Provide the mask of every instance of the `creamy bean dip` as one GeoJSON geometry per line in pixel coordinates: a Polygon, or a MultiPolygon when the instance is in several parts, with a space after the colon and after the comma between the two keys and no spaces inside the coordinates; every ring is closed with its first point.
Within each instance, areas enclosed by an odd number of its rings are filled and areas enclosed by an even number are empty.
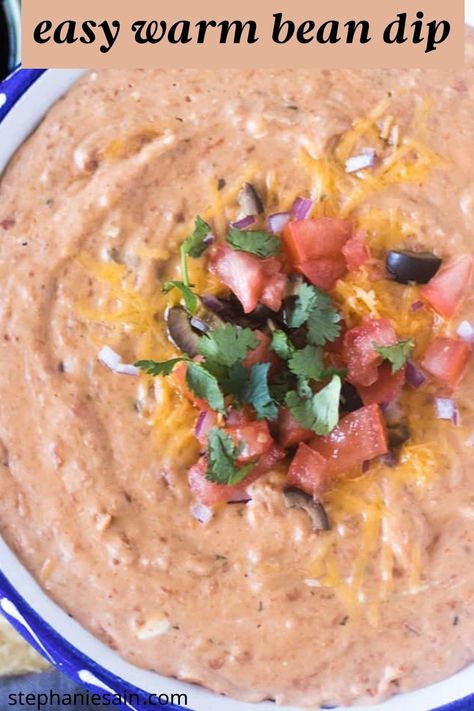
{"type": "MultiPolygon", "coordinates": [[[[12,160],[0,184],[0,533],[56,603],[132,663],[247,701],[271,700],[297,706],[368,703],[445,678],[474,660],[474,410],[472,259],[474,219],[474,180],[471,151],[474,129],[473,35],[467,35],[467,68],[457,71],[238,71],[230,70],[102,71],[85,76],[57,103],[12,160]],[[251,215],[254,226],[284,240],[300,280],[289,273],[288,256],[263,281],[284,291],[260,299],[299,297],[293,284],[321,287],[340,316],[343,332],[311,345],[331,361],[333,389],[348,378],[364,412],[371,411],[377,446],[366,456],[356,436],[341,467],[335,440],[357,430],[354,420],[330,425],[318,410],[316,426],[299,416],[305,445],[276,433],[276,418],[269,417],[268,430],[282,452],[230,504],[225,483],[205,477],[212,463],[195,434],[197,419],[210,410],[176,374],[154,377],[133,363],[183,357],[167,335],[169,308],[187,309],[178,287],[161,290],[166,280],[184,280],[179,246],[192,234],[197,215],[208,225],[211,244],[197,259],[188,255],[189,283],[195,294],[224,300],[248,281],[247,266],[223,268],[219,248],[232,256],[246,254],[223,242],[231,224],[251,215]],[[313,225],[350,225],[358,258],[336,255],[295,258],[300,245],[294,226],[297,216],[313,225]],[[435,276],[402,278],[395,251],[408,250],[402,260],[427,251],[435,276]],[[303,452],[321,464],[325,486],[304,479],[309,467],[293,463],[303,452]],[[368,345],[374,376],[361,381],[360,338],[368,345]],[[341,269],[323,284],[311,269],[322,260],[341,269]],[[387,402],[370,390],[383,371],[393,391],[387,402]],[[241,190],[248,183],[263,206],[249,209],[241,190]],[[372,333],[384,323],[397,334],[382,342],[372,333]]],[[[275,315],[262,325],[267,344],[281,328],[275,315]]],[[[307,405],[322,382],[293,394],[307,405]]],[[[181,366],[203,374],[203,355],[181,366]]],[[[244,463],[242,448],[234,446],[232,467],[244,463]]],[[[354,407],[342,401],[341,417],[354,417],[354,407]]],[[[213,414],[218,429],[229,414],[213,414]]],[[[322,254],[334,235],[322,238],[322,254]]],[[[372,436],[364,420],[361,438],[372,436]]]]}

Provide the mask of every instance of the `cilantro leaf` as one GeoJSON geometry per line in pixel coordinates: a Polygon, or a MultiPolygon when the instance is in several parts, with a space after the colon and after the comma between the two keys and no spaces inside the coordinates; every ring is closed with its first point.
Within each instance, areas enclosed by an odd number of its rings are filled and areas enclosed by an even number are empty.
{"type": "Polygon", "coordinates": [[[289,361],[289,369],[296,375],[308,379],[321,380],[324,372],[324,366],[321,348],[312,345],[308,345],[302,349],[295,351],[292,355],[289,361]]]}
{"type": "Polygon", "coordinates": [[[198,215],[195,220],[195,225],[193,233],[182,243],[180,251],[181,257],[181,269],[184,285],[189,288],[190,284],[189,275],[187,265],[187,257],[188,255],[193,258],[197,258],[201,256],[208,246],[206,239],[211,234],[211,227],[198,215]]]}
{"type": "Polygon", "coordinates": [[[326,309],[327,308],[315,309],[308,319],[308,341],[313,344],[321,346],[329,342],[335,341],[341,333],[341,316],[333,307],[326,309]]]}
{"type": "Polygon", "coordinates": [[[135,366],[141,369],[145,373],[155,377],[160,376],[166,376],[170,375],[176,365],[181,362],[189,360],[186,358],[177,358],[162,362],[151,360],[142,360],[135,362],[135,366]]]}
{"type": "Polygon", "coordinates": [[[199,399],[203,399],[207,401],[212,410],[225,414],[225,410],[224,397],[219,385],[217,378],[205,369],[201,364],[190,361],[187,368],[186,375],[186,381],[187,385],[190,389],[199,399]]]}
{"type": "Polygon", "coordinates": [[[253,406],[257,414],[257,419],[275,420],[278,414],[276,405],[269,390],[268,379],[268,374],[271,367],[271,363],[261,363],[253,365],[250,369],[250,377],[245,392],[245,402],[253,406]]]}
{"type": "Polygon", "coordinates": [[[272,341],[270,347],[282,360],[289,360],[293,353],[295,349],[288,336],[284,331],[280,330],[275,330],[272,334],[272,341]]]}
{"type": "Polygon", "coordinates": [[[251,405],[255,410],[257,414],[257,419],[275,420],[277,416],[277,408],[269,388],[268,377],[269,371],[271,367],[271,363],[262,363],[254,364],[250,369],[245,367],[240,363],[236,363],[229,371],[228,375],[223,384],[223,389],[225,394],[232,394],[238,403],[251,405]]]}
{"type": "Polygon", "coordinates": [[[390,346],[379,346],[373,341],[373,346],[379,355],[385,360],[389,361],[392,366],[392,373],[394,374],[400,370],[405,364],[409,358],[415,346],[413,339],[407,339],[390,346]]]}
{"type": "Polygon", "coordinates": [[[250,463],[240,468],[236,467],[236,460],[240,453],[241,448],[235,445],[230,435],[226,433],[221,429],[214,427],[209,434],[208,466],[206,477],[208,480],[219,484],[232,485],[239,484],[251,471],[256,463],[250,463]]]}
{"type": "Polygon", "coordinates": [[[211,226],[203,220],[199,215],[195,219],[195,227],[193,232],[184,242],[182,246],[186,255],[188,255],[193,258],[199,258],[206,249],[208,245],[205,241],[205,239],[211,232],[211,226]]]}
{"type": "Polygon", "coordinates": [[[266,258],[277,255],[281,249],[281,242],[279,238],[269,233],[262,231],[245,231],[235,228],[231,228],[229,234],[226,238],[227,243],[235,250],[250,253],[262,258],[266,258]]]}
{"type": "Polygon", "coordinates": [[[339,335],[341,331],[340,320],[341,322],[341,316],[334,306],[329,296],[317,288],[303,283],[298,294],[295,306],[289,318],[289,328],[298,328],[307,322],[308,329],[308,340],[310,344],[318,346],[326,345],[325,343],[334,341],[339,335]]]}
{"type": "Polygon", "coordinates": [[[163,284],[162,291],[166,294],[174,288],[177,288],[181,293],[184,299],[186,307],[190,313],[195,314],[197,310],[198,302],[197,296],[194,293],[189,286],[185,285],[183,281],[168,281],[163,284]]]}
{"type": "Polygon", "coordinates": [[[341,380],[339,376],[334,375],[330,383],[317,393],[310,396],[308,392],[306,396],[300,392],[290,391],[286,397],[286,404],[290,410],[293,416],[302,426],[315,432],[316,434],[326,436],[336,427],[339,417],[339,406],[341,386],[341,380]]]}
{"type": "Polygon", "coordinates": [[[259,339],[251,329],[247,328],[240,328],[228,323],[209,332],[202,337],[199,343],[199,353],[212,362],[225,366],[230,367],[245,359],[248,351],[256,348],[259,344],[259,339]]]}

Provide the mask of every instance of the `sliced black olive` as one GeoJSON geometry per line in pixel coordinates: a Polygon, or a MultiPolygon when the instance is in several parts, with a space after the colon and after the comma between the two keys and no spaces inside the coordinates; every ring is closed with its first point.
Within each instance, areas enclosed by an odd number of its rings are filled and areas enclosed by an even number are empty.
{"type": "Polygon", "coordinates": [[[386,259],[386,266],[388,271],[397,282],[406,284],[409,283],[426,284],[436,274],[442,264],[442,260],[434,254],[427,252],[415,252],[408,250],[392,250],[388,252],[386,259]]]}
{"type": "Polygon", "coordinates": [[[264,209],[263,203],[255,187],[250,183],[245,183],[240,192],[238,199],[242,214],[244,217],[257,215],[263,213],[264,209]]]}
{"type": "Polygon", "coordinates": [[[169,309],[166,316],[169,337],[174,344],[182,351],[192,357],[198,354],[199,337],[192,328],[189,316],[183,307],[177,306],[169,309]]]}
{"type": "Polygon", "coordinates": [[[407,442],[410,438],[410,432],[408,426],[402,422],[391,424],[388,425],[388,443],[391,450],[395,449],[401,446],[407,442]]]}
{"type": "Polygon", "coordinates": [[[312,522],[313,531],[324,530],[329,530],[330,528],[328,517],[323,505],[319,502],[314,500],[310,495],[294,487],[286,488],[283,494],[287,508],[299,508],[305,511],[309,516],[312,522]]]}
{"type": "Polygon", "coordinates": [[[194,316],[190,320],[190,324],[193,330],[199,333],[205,334],[210,330],[210,326],[203,320],[194,316]]]}
{"type": "Polygon", "coordinates": [[[355,411],[363,407],[363,403],[356,389],[352,384],[348,382],[344,382],[341,389],[341,409],[348,413],[355,411]]]}

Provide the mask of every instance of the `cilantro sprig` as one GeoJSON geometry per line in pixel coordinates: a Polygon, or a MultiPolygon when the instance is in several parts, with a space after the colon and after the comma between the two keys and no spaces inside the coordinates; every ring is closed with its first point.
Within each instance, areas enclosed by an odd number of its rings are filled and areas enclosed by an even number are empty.
{"type": "Polygon", "coordinates": [[[186,384],[197,398],[207,401],[212,409],[222,414],[225,414],[225,408],[224,397],[217,378],[205,368],[203,364],[197,363],[185,357],[181,357],[165,361],[141,360],[136,362],[135,366],[141,369],[145,373],[154,377],[161,376],[169,376],[173,371],[176,365],[182,362],[187,363],[186,374],[186,384]]]}
{"type": "Polygon", "coordinates": [[[395,344],[390,346],[379,346],[373,341],[373,346],[379,355],[385,360],[391,363],[392,367],[392,373],[395,374],[403,368],[410,356],[415,346],[413,339],[405,339],[407,340],[402,340],[395,344]]]}
{"type": "Polygon", "coordinates": [[[199,353],[206,358],[206,360],[222,366],[231,367],[240,361],[244,360],[249,350],[255,349],[259,344],[259,340],[254,331],[248,328],[240,328],[228,323],[204,335],[199,342],[199,353]]]}
{"type": "Polygon", "coordinates": [[[190,313],[194,315],[196,313],[198,305],[198,298],[189,286],[186,286],[183,281],[172,280],[164,283],[162,289],[163,293],[169,293],[172,289],[176,288],[180,291],[182,295],[187,309],[190,313]]]}
{"type": "Polygon", "coordinates": [[[262,231],[250,231],[240,230],[236,228],[231,228],[226,238],[227,243],[235,250],[249,253],[261,258],[266,258],[276,256],[281,250],[281,242],[279,238],[269,233],[262,231]]]}
{"type": "Polygon", "coordinates": [[[183,284],[187,287],[191,287],[189,276],[187,261],[187,257],[198,258],[204,253],[208,246],[206,239],[211,233],[211,227],[199,215],[195,219],[195,225],[193,233],[183,242],[180,249],[181,261],[181,270],[183,278],[183,284]]]}
{"type": "Polygon", "coordinates": [[[286,404],[294,418],[304,427],[313,431],[317,434],[327,436],[336,426],[339,419],[339,407],[341,387],[341,379],[338,375],[334,375],[328,385],[314,395],[306,382],[303,382],[298,390],[288,392],[285,400],[286,404]]]}
{"type": "Polygon", "coordinates": [[[209,432],[208,464],[206,477],[209,481],[220,484],[231,485],[239,484],[251,472],[255,465],[255,461],[240,467],[237,466],[237,460],[244,448],[244,444],[235,445],[230,435],[221,429],[215,427],[209,432]]]}
{"type": "Polygon", "coordinates": [[[289,328],[298,328],[306,324],[308,331],[308,341],[311,345],[322,346],[337,339],[341,331],[340,321],[342,320],[340,313],[336,310],[330,297],[316,287],[303,283],[299,291],[295,305],[289,319],[289,328]]]}
{"type": "Polygon", "coordinates": [[[232,394],[236,402],[241,405],[249,404],[255,409],[257,420],[267,419],[272,421],[276,419],[278,414],[278,409],[270,389],[268,377],[271,366],[271,363],[261,363],[255,364],[248,368],[244,367],[241,363],[237,363],[229,370],[228,375],[223,384],[223,389],[226,394],[232,394]]]}

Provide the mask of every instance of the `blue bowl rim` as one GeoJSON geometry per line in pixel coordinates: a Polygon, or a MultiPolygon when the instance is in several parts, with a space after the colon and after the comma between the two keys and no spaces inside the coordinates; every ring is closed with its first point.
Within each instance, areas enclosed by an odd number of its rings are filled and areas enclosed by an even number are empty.
{"type": "MultiPolygon", "coordinates": [[[[104,685],[110,690],[116,689],[118,694],[124,692],[137,694],[146,707],[146,692],[121,679],[82,653],[44,621],[13,587],[0,567],[0,611],[20,634],[43,656],[57,668],[79,684],[89,686],[95,690],[104,691],[104,685]],[[78,677],[78,670],[86,670],[95,676],[99,685],[97,686],[78,677]],[[18,614],[10,615],[1,605],[4,599],[11,604],[18,614]]],[[[0,100],[4,94],[7,100],[0,101],[0,124],[19,100],[40,77],[48,70],[42,69],[24,69],[18,66],[15,71],[0,84],[0,100]]],[[[436,708],[431,711],[474,711],[474,693],[465,697],[436,708]]],[[[190,711],[182,707],[171,704],[160,707],[171,711],[190,711]]],[[[134,708],[126,705],[121,707],[129,711],[134,708]]]]}

